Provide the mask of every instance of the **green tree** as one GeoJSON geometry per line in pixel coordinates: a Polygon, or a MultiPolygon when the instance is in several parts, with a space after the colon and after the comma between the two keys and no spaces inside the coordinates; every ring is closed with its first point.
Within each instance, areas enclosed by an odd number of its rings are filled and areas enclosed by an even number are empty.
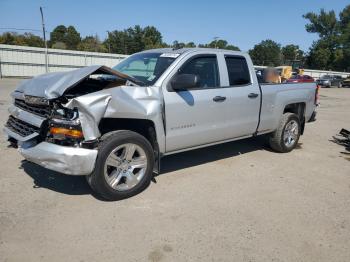
{"type": "Polygon", "coordinates": [[[318,34],[319,40],[315,41],[310,49],[308,59],[307,57],[308,66],[317,69],[322,69],[343,70],[347,65],[345,58],[347,54],[345,46],[349,39],[346,40],[346,30],[349,20],[350,6],[347,6],[340,14],[340,20],[338,20],[336,14],[333,10],[328,12],[323,9],[321,9],[319,14],[310,12],[302,16],[310,22],[305,27],[307,32],[318,34]]]}
{"type": "Polygon", "coordinates": [[[343,59],[341,65],[342,63],[342,69],[349,71],[350,71],[350,4],[343,9],[339,16],[340,22],[339,20],[341,34],[340,39],[342,46],[343,59]]]}
{"type": "Polygon", "coordinates": [[[65,37],[65,41],[64,41],[67,46],[67,49],[76,50],[78,45],[79,44],[81,40],[81,36],[80,35],[74,27],[75,26],[69,26],[67,29],[65,37]]]}
{"type": "Polygon", "coordinates": [[[281,51],[283,56],[283,59],[285,64],[289,64],[294,60],[303,60],[304,52],[301,50],[300,49],[298,45],[290,44],[283,47],[282,47],[281,51]]]}
{"type": "MultiPolygon", "coordinates": [[[[81,36],[80,35],[77,31],[74,26],[70,26],[66,27],[63,25],[59,25],[50,33],[50,37],[49,46],[53,47],[56,46],[62,47],[64,46],[60,43],[65,43],[64,44],[67,49],[73,50],[76,50],[81,40],[81,36]],[[54,45],[56,44],[54,43],[59,43],[59,44],[54,45]]],[[[60,48],[63,49],[65,48],[60,48]]]]}
{"type": "Polygon", "coordinates": [[[302,16],[310,21],[308,25],[307,23],[305,27],[307,32],[313,33],[317,33],[320,37],[321,38],[331,38],[337,35],[339,31],[337,18],[335,13],[333,10],[329,12],[327,12],[323,9],[321,9],[319,14],[318,14],[311,12],[308,13],[302,16]]]}
{"type": "Polygon", "coordinates": [[[107,38],[104,42],[106,46],[111,46],[111,52],[115,53],[130,54],[141,51],[147,49],[158,48],[166,46],[166,44],[162,42],[162,36],[160,32],[156,28],[152,26],[148,26],[144,28],[141,27],[137,25],[136,26],[127,28],[127,29],[121,31],[117,30],[109,33],[107,38]]]}
{"type": "Polygon", "coordinates": [[[54,43],[51,47],[51,48],[56,49],[67,49],[67,47],[65,43],[63,42],[58,41],[54,43]]]}
{"type": "Polygon", "coordinates": [[[177,41],[176,39],[174,42],[173,40],[172,47],[173,48],[177,49],[184,48],[185,47],[185,43],[177,41]]]}
{"type": "Polygon", "coordinates": [[[162,36],[160,32],[153,26],[148,26],[143,29],[143,42],[145,46],[145,49],[149,49],[162,47],[163,43],[162,40],[162,36]]]}
{"type": "Polygon", "coordinates": [[[6,32],[1,35],[0,36],[0,44],[17,45],[25,46],[42,47],[44,46],[44,42],[42,38],[31,33],[18,34],[16,33],[10,32],[6,32]]]}
{"type": "Polygon", "coordinates": [[[195,48],[196,46],[197,45],[193,42],[183,43],[185,42],[178,42],[176,39],[171,46],[171,47],[179,49],[180,48],[195,48]]]}
{"type": "Polygon", "coordinates": [[[43,47],[45,46],[44,42],[42,38],[31,33],[24,33],[24,35],[25,41],[27,46],[38,47],[43,47]]]}
{"type": "Polygon", "coordinates": [[[236,46],[229,44],[228,43],[226,40],[218,39],[220,40],[214,40],[211,42],[207,44],[199,44],[198,47],[205,48],[214,48],[230,50],[236,51],[240,51],[240,49],[236,46]]]}
{"type": "Polygon", "coordinates": [[[195,48],[196,46],[197,45],[193,42],[189,42],[185,44],[185,47],[190,48],[195,48]]]}
{"type": "Polygon", "coordinates": [[[259,43],[260,44],[255,45],[253,49],[249,50],[249,53],[255,65],[276,66],[280,65],[281,63],[281,45],[271,40],[265,40],[259,43]]]}
{"type": "Polygon", "coordinates": [[[88,36],[82,39],[80,43],[78,45],[77,49],[81,51],[98,52],[107,52],[107,48],[102,43],[99,39],[97,35],[93,36],[88,36]]]}
{"type": "Polygon", "coordinates": [[[65,37],[67,30],[67,29],[64,25],[60,25],[56,27],[55,27],[53,31],[50,33],[50,37],[49,46],[52,46],[54,43],[59,42],[65,43],[65,37]]]}
{"type": "Polygon", "coordinates": [[[331,52],[332,51],[327,48],[325,48],[321,41],[317,41],[319,42],[314,42],[311,48],[306,62],[309,67],[315,69],[327,70],[332,69],[329,66],[331,62],[331,56],[332,56],[331,52]]]}

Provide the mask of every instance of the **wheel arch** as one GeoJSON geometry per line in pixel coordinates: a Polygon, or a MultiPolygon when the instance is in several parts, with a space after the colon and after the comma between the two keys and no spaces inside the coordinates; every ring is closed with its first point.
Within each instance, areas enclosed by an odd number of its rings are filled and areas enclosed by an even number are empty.
{"type": "Polygon", "coordinates": [[[297,115],[299,119],[301,127],[301,136],[304,132],[305,124],[305,115],[306,103],[304,102],[300,102],[296,103],[292,103],[285,105],[283,112],[283,114],[288,113],[293,113],[297,115]]]}
{"type": "Polygon", "coordinates": [[[146,119],[122,118],[103,118],[100,122],[98,127],[102,137],[106,134],[114,131],[123,130],[129,130],[137,133],[145,137],[150,143],[153,149],[155,159],[154,172],[158,173],[160,170],[160,158],[161,154],[160,153],[159,138],[157,137],[157,133],[155,124],[152,120],[146,119]]]}

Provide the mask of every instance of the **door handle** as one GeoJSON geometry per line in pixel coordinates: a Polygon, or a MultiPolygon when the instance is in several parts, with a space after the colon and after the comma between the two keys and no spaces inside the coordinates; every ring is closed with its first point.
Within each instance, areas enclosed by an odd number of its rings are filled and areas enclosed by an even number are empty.
{"type": "Polygon", "coordinates": [[[247,95],[249,96],[247,97],[251,98],[255,98],[259,96],[257,93],[251,93],[247,95]]]}
{"type": "Polygon", "coordinates": [[[220,96],[215,96],[213,99],[214,102],[222,102],[226,100],[226,97],[220,96]]]}

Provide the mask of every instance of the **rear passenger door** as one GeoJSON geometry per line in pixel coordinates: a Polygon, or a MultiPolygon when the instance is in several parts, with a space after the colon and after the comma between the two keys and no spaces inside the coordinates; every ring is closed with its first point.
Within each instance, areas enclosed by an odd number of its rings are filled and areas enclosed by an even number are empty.
{"type": "Polygon", "coordinates": [[[253,77],[252,72],[248,69],[253,67],[251,60],[246,57],[226,54],[223,58],[225,62],[227,75],[228,75],[228,85],[225,89],[229,90],[226,94],[227,98],[227,102],[229,109],[227,116],[228,128],[227,126],[228,135],[232,138],[251,135],[255,132],[258,124],[261,94],[260,93],[259,86],[255,77],[253,77]]]}

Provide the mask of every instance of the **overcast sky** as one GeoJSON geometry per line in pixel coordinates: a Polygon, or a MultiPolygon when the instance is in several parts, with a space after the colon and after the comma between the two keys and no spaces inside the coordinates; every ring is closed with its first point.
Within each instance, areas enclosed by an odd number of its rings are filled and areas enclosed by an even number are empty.
{"type": "MultiPolygon", "coordinates": [[[[103,39],[106,35],[106,30],[123,29],[137,24],[142,26],[153,25],[162,33],[164,42],[171,43],[175,40],[183,42],[208,43],[216,36],[226,40],[246,51],[262,40],[271,39],[283,45],[292,43],[297,44],[306,52],[317,36],[313,34],[305,32],[306,20],[301,16],[310,11],[318,12],[322,8],[329,10],[333,9],[338,13],[348,4],[350,4],[349,0],[295,0],[291,1],[271,0],[260,1],[246,0],[240,1],[204,0],[200,1],[180,0],[175,1],[155,0],[110,1],[47,0],[0,0],[0,28],[10,27],[17,28],[40,29],[41,25],[39,7],[43,6],[48,32],[60,24],[75,26],[82,36],[97,34],[103,39]]],[[[7,30],[1,29],[1,33],[7,30]]]]}

